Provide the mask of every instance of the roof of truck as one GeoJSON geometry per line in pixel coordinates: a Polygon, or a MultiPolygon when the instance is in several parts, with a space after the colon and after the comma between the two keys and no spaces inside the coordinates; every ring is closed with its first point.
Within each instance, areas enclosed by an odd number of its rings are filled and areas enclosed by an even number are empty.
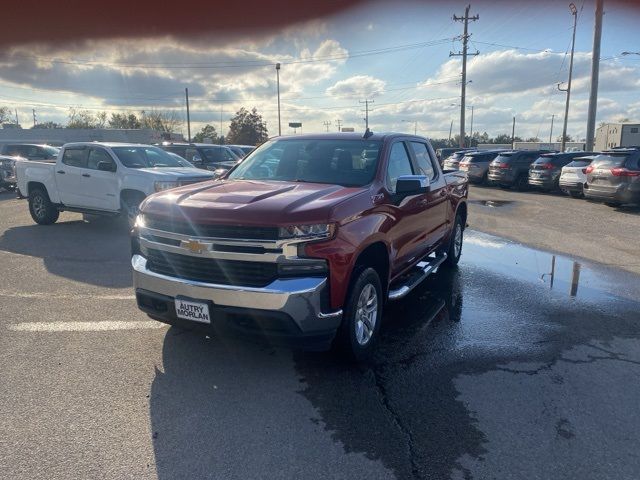
{"type": "Polygon", "coordinates": [[[393,132],[383,132],[377,133],[371,132],[371,135],[364,139],[364,132],[330,132],[328,133],[299,134],[291,135],[286,135],[271,137],[270,140],[291,140],[295,139],[300,140],[320,140],[324,139],[345,140],[358,140],[381,141],[398,137],[426,138],[421,136],[403,133],[393,132]]]}

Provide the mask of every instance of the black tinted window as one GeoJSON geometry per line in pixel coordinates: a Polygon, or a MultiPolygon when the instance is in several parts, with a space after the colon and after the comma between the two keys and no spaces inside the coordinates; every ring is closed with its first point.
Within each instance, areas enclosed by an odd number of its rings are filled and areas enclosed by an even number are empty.
{"type": "Polygon", "coordinates": [[[87,166],[87,162],[88,150],[84,148],[66,148],[64,152],[62,159],[63,163],[69,166],[84,168],[88,167],[87,166]]]}

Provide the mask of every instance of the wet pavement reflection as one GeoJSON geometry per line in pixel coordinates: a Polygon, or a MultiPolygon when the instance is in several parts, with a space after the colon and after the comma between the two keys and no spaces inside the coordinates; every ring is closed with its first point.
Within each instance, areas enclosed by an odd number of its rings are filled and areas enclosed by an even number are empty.
{"type": "MultiPolygon", "coordinates": [[[[442,270],[429,278],[406,299],[389,305],[383,320],[382,338],[372,365],[349,368],[329,354],[296,353],[296,367],[305,384],[301,392],[318,409],[327,430],[351,452],[364,452],[368,458],[378,459],[400,478],[505,478],[493,470],[483,471],[485,458],[493,461],[492,470],[508,465],[503,455],[521,455],[509,449],[517,437],[530,456],[531,468],[544,461],[548,449],[562,451],[558,441],[587,442],[602,448],[589,459],[577,454],[573,463],[558,458],[556,468],[567,474],[556,478],[572,478],[571,468],[586,468],[593,462],[609,461],[610,474],[630,465],[640,470],[640,457],[615,456],[598,438],[561,435],[548,439],[535,429],[525,432],[507,428],[509,421],[545,425],[552,431],[570,420],[572,432],[593,432],[595,418],[614,407],[617,415],[636,418],[637,401],[628,396],[611,406],[611,396],[623,395],[636,361],[616,364],[613,374],[588,357],[579,368],[591,370],[583,378],[581,373],[570,387],[552,389],[562,376],[552,372],[569,364],[568,353],[583,348],[603,348],[622,339],[637,338],[640,331],[640,279],[634,275],[526,247],[491,236],[467,230],[462,261],[456,270],[442,270]],[[567,406],[586,389],[590,394],[584,405],[596,402],[589,414],[567,406]],[[508,416],[498,436],[478,419],[508,416]],[[598,386],[613,377],[620,376],[621,392],[600,392],[598,386]],[[535,389],[522,388],[523,381],[539,373],[535,389]],[[540,399],[543,411],[526,411],[533,398],[540,399]],[[497,380],[483,381],[494,374],[508,375],[497,380]],[[497,413],[483,417],[483,410],[497,409],[497,413]],[[606,401],[598,401],[599,394],[606,395],[606,401]]],[[[640,349],[631,343],[633,351],[612,353],[640,360],[640,349]]],[[[549,478],[532,471],[521,471],[515,478],[549,478]]],[[[640,451],[638,435],[631,442],[640,451]]],[[[555,458],[546,466],[552,469],[555,458]]]]}

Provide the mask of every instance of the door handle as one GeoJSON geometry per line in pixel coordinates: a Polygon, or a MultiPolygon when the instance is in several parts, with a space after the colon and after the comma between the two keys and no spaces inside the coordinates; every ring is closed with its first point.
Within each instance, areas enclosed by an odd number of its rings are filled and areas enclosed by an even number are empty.
{"type": "Polygon", "coordinates": [[[63,170],[59,170],[55,173],[61,174],[65,174],[65,171],[63,170]]]}
{"type": "Polygon", "coordinates": [[[443,189],[441,191],[440,189],[439,196],[441,196],[441,197],[446,195],[447,192],[443,189]]]}
{"type": "Polygon", "coordinates": [[[90,177],[90,174],[86,173],[84,173],[83,172],[82,177],[88,177],[86,178],[90,177]]]}

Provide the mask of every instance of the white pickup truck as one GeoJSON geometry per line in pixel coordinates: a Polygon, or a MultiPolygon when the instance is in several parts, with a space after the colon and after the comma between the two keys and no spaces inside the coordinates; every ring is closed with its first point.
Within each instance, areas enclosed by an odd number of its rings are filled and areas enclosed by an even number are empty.
{"type": "Polygon", "coordinates": [[[154,146],[137,144],[84,142],[65,144],[59,153],[55,164],[31,161],[16,161],[17,186],[22,195],[28,197],[30,213],[36,223],[46,225],[56,222],[61,211],[69,211],[100,215],[125,215],[132,224],[137,215],[139,203],[152,193],[180,186],[213,179],[214,173],[195,168],[186,162],[154,146]]]}

